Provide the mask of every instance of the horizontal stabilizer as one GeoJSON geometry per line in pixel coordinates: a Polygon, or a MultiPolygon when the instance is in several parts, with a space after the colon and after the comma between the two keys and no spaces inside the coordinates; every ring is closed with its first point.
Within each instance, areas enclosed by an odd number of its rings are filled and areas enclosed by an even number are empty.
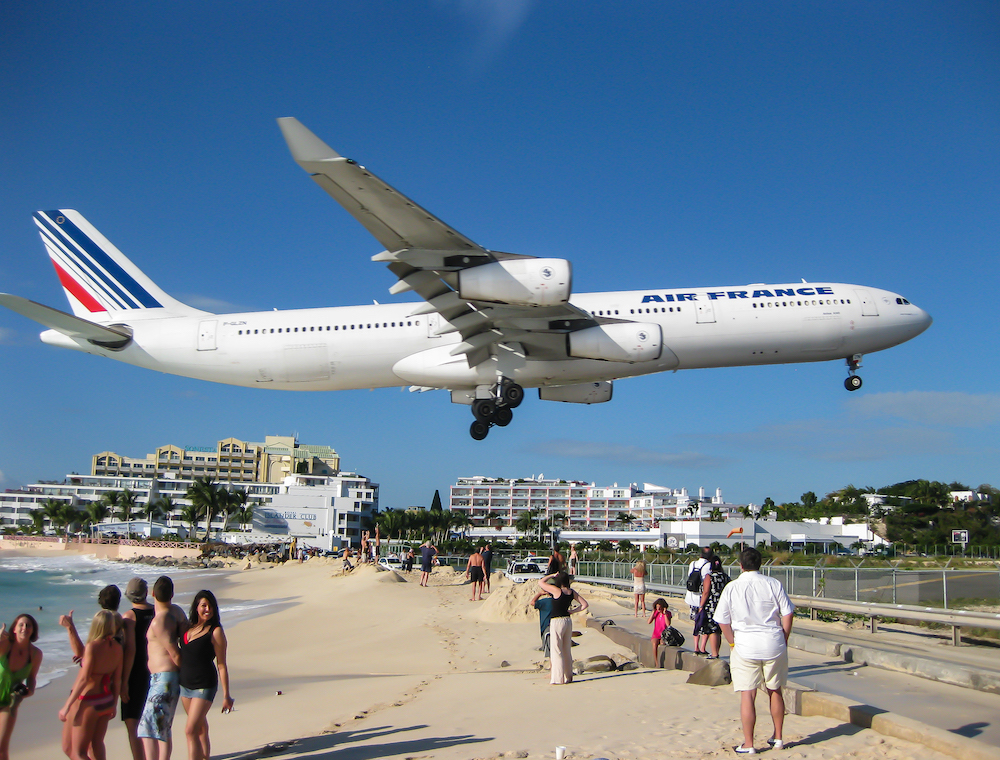
{"type": "Polygon", "coordinates": [[[127,332],[103,326],[18,296],[7,294],[0,294],[0,304],[28,318],[69,337],[86,340],[94,344],[110,348],[122,348],[131,341],[131,335],[127,332]]]}

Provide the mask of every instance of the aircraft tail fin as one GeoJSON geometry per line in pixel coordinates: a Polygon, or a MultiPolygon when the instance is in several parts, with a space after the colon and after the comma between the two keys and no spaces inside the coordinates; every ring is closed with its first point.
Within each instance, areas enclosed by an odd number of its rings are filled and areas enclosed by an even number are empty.
{"type": "Polygon", "coordinates": [[[34,218],[44,244],[68,299],[74,315],[91,321],[108,322],[121,319],[124,313],[130,318],[194,315],[206,313],[178,301],[165,293],[76,210],[36,211],[34,218]]]}

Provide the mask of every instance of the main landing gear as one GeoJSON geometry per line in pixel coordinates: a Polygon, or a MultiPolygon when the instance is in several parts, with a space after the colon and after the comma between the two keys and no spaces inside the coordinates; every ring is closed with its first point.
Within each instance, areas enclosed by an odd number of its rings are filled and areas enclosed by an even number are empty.
{"type": "Polygon", "coordinates": [[[508,380],[503,380],[492,389],[493,397],[477,399],[472,403],[472,412],[476,419],[470,427],[470,436],[476,440],[482,440],[486,438],[490,428],[494,425],[505,427],[513,420],[513,409],[520,405],[524,397],[524,390],[520,385],[508,380]]]}
{"type": "Polygon", "coordinates": [[[862,381],[861,377],[855,374],[857,370],[861,366],[862,354],[856,354],[846,359],[849,375],[844,381],[845,388],[849,391],[856,391],[862,387],[862,381]]]}

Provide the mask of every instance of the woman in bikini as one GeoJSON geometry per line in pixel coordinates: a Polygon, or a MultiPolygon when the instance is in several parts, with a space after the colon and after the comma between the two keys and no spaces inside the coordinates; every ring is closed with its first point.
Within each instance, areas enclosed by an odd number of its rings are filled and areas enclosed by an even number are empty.
{"type": "Polygon", "coordinates": [[[106,760],[104,739],[110,719],[114,717],[121,684],[123,661],[123,647],[115,638],[122,626],[122,620],[118,613],[107,610],[100,610],[93,619],[84,652],[82,666],[66,704],[59,712],[59,720],[72,723],[70,746],[68,756],[72,760],[87,760],[91,753],[94,760],[106,760]]]}
{"type": "Polygon", "coordinates": [[[0,760],[9,760],[9,746],[17,715],[18,706],[23,699],[34,694],[37,674],[42,660],[42,651],[32,643],[38,639],[38,625],[34,618],[27,614],[20,614],[14,621],[9,631],[5,623],[0,630],[0,760]]]}
{"type": "Polygon", "coordinates": [[[208,714],[220,685],[223,692],[222,713],[230,713],[235,702],[230,693],[227,660],[227,640],[222,627],[217,600],[210,590],[202,590],[195,595],[190,612],[190,627],[183,636],[180,645],[181,662],[180,667],[180,685],[181,701],[187,716],[185,731],[189,760],[209,760],[211,755],[208,714]]]}

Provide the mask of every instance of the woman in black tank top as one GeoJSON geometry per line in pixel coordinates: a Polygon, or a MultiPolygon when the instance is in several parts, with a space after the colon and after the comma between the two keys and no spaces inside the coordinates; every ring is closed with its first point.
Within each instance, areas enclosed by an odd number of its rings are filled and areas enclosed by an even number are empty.
{"type": "Polygon", "coordinates": [[[227,658],[227,641],[222,627],[217,601],[211,591],[202,590],[195,595],[190,612],[191,627],[184,634],[180,643],[180,673],[181,701],[187,716],[186,732],[189,760],[207,760],[211,754],[209,731],[207,716],[219,686],[223,689],[223,714],[231,712],[234,701],[230,694],[227,658]]]}
{"type": "Polygon", "coordinates": [[[570,614],[587,610],[589,605],[586,600],[570,587],[570,576],[565,572],[558,572],[544,576],[539,583],[539,588],[553,597],[549,628],[550,634],[550,659],[551,673],[550,684],[566,684],[572,682],[572,623],[570,614]],[[574,607],[574,601],[580,606],[574,607]]]}

